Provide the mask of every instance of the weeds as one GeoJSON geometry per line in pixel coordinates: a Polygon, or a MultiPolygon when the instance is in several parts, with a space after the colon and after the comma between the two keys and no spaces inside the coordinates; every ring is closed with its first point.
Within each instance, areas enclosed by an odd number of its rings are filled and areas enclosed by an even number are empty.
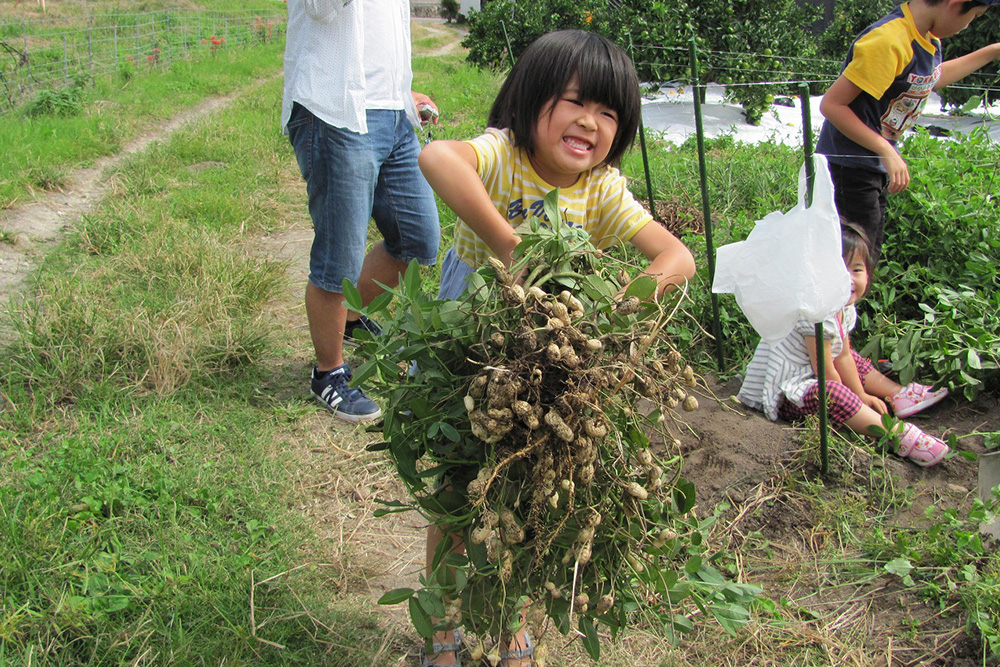
{"type": "Polygon", "coordinates": [[[944,608],[956,603],[968,611],[970,625],[975,628],[995,661],[1000,659],[1000,626],[996,623],[1000,615],[1000,602],[996,595],[1000,582],[1000,569],[995,559],[991,559],[979,531],[982,524],[993,517],[1000,506],[1000,487],[988,504],[975,498],[967,511],[932,504],[923,512],[927,526],[924,530],[898,529],[875,533],[869,546],[872,557],[878,561],[886,560],[884,570],[900,579],[903,585],[944,608]]]}
{"type": "Polygon", "coordinates": [[[51,116],[68,117],[80,115],[83,111],[82,96],[81,90],[77,86],[61,90],[40,90],[35,96],[25,107],[24,112],[27,117],[51,116]]]}

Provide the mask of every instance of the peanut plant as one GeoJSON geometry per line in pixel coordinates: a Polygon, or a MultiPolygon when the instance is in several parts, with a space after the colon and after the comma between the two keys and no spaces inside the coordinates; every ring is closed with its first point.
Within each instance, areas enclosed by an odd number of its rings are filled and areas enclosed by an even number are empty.
{"type": "MultiPolygon", "coordinates": [[[[748,606],[761,589],[728,580],[712,564],[726,555],[710,552],[702,534],[715,518],[700,519],[693,514],[694,488],[681,477],[679,445],[666,428],[678,409],[697,409],[695,373],[669,339],[667,326],[678,308],[651,299],[656,287],[651,277],[632,278],[635,267],[595,248],[584,231],[560,224],[555,190],[545,201],[546,224],[533,220],[525,231],[509,270],[498,261],[472,275],[467,293],[457,301],[440,301],[421,293],[418,268],[412,264],[400,284],[362,310],[384,323],[384,336],[366,341],[361,349],[369,361],[358,369],[357,380],[375,379],[389,406],[380,427],[385,441],[372,447],[386,450],[412,498],[409,502],[387,501],[383,513],[416,509],[455,540],[443,540],[421,589],[399,588],[382,597],[383,604],[407,602],[415,629],[428,640],[436,630],[464,627],[481,639],[473,654],[499,660],[498,647],[526,623],[537,644],[534,660],[544,667],[547,652],[546,633],[553,627],[563,635],[578,630],[591,657],[599,657],[598,623],[616,636],[640,614],[650,616],[673,637],[694,627],[689,613],[699,607],[732,631],[749,617],[748,606]]],[[[352,308],[361,309],[360,295],[345,282],[345,297],[352,308]]]]}

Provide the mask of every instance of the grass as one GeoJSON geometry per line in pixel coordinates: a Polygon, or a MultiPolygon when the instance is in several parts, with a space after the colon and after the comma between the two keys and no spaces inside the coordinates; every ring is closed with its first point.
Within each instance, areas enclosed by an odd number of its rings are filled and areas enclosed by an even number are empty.
{"type": "Polygon", "coordinates": [[[175,62],[168,67],[145,68],[151,71],[124,80],[103,78],[81,91],[81,114],[69,116],[47,115],[31,117],[23,110],[0,115],[0,141],[5,147],[5,160],[0,163],[0,209],[28,200],[41,192],[58,189],[64,185],[66,176],[73,168],[91,163],[98,158],[114,154],[138,136],[209,96],[230,94],[244,87],[246,83],[263,76],[277,76],[280,71],[282,45],[273,43],[250,49],[223,51],[216,56],[175,62]]]}
{"type": "MultiPolygon", "coordinates": [[[[279,47],[264,47],[111,87],[85,99],[83,115],[73,119],[42,118],[20,135],[0,117],[1,138],[21,167],[2,165],[6,203],[61,184],[76,166],[108,154],[156,123],[208,96],[242,91],[235,103],[126,162],[111,175],[111,194],[44,255],[25,295],[10,302],[5,324],[14,330],[0,364],[0,664],[91,665],[159,664],[382,665],[412,662],[417,643],[402,612],[373,605],[383,591],[411,583],[420,567],[423,525],[412,515],[372,518],[380,498],[395,498],[400,488],[380,454],[364,450],[376,436],[334,421],[304,394],[311,354],[301,301],[302,273],[295,260],[279,261],[281,249],[309,231],[303,188],[290,149],[277,127],[279,47]]],[[[679,646],[669,646],[658,628],[640,625],[609,647],[603,665],[804,665],[912,662],[940,648],[975,664],[996,664],[961,630],[973,614],[996,619],[997,558],[976,554],[966,539],[970,520],[941,499],[925,531],[891,524],[897,512],[911,509],[916,498],[869,449],[854,442],[833,446],[837,476],[821,484],[814,477],[815,428],[805,428],[802,447],[771,476],[744,490],[705,538],[733,574],[764,585],[769,593],[736,637],[707,622],[679,646]],[[912,584],[886,573],[885,565],[903,557],[913,565],[912,584]],[[892,638],[889,626],[911,629],[892,638]],[[964,642],[972,654],[951,650],[964,642]]],[[[780,147],[749,151],[722,140],[709,145],[720,235],[735,234],[763,212],[790,206],[796,156],[780,147]]],[[[470,70],[457,56],[415,59],[417,89],[431,94],[441,107],[442,125],[431,130],[435,138],[465,138],[480,133],[499,76],[470,70]]],[[[658,197],[699,205],[692,149],[651,150],[658,197]]],[[[550,664],[587,665],[581,646],[572,642],[550,664]]],[[[641,184],[641,163],[631,154],[623,168],[641,184]]],[[[446,241],[455,217],[441,209],[446,241]]],[[[425,272],[424,288],[436,289],[436,270],[425,272]]],[[[305,256],[301,243],[289,255],[305,256]]]]}
{"type": "MultiPolygon", "coordinates": [[[[129,160],[112,178],[112,194],[65,237],[32,277],[32,293],[12,302],[8,318],[15,335],[0,364],[0,466],[5,482],[0,492],[0,557],[6,565],[0,583],[0,664],[125,664],[141,662],[192,664],[356,664],[359,637],[366,648],[386,642],[370,611],[360,610],[331,583],[343,579],[339,569],[316,560],[315,537],[300,513],[287,510],[301,472],[286,442],[289,419],[316,412],[273,368],[290,362],[291,336],[276,326],[276,314],[288,288],[284,265],[256,252],[251,242],[288,223],[284,212],[294,195],[286,189],[295,163],[277,125],[278,47],[209,62],[118,92],[141,100],[113,122],[133,137],[148,120],[167,117],[178,100],[185,105],[259,81],[228,109],[129,160]],[[188,76],[203,79],[178,93],[174,86],[188,76]]],[[[30,148],[67,170],[90,154],[54,151],[36,124],[24,137],[30,148]]],[[[92,154],[112,153],[119,146],[94,142],[92,154]]],[[[300,362],[296,380],[308,369],[300,362]]]]}
{"type": "Polygon", "coordinates": [[[169,10],[214,11],[259,11],[284,12],[284,6],[277,2],[263,1],[246,3],[240,0],[186,0],[180,3],[175,0],[141,0],[137,2],[126,0],[89,0],[85,2],[63,2],[48,0],[44,15],[36,0],[0,0],[0,16],[4,16],[4,22],[40,19],[48,19],[56,21],[61,25],[86,25],[86,18],[96,13],[131,13],[169,10]]]}

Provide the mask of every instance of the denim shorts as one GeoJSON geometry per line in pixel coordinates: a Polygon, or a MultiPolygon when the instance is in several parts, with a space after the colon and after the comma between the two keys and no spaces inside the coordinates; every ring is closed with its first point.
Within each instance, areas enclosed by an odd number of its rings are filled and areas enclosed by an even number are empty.
{"type": "Polygon", "coordinates": [[[308,204],[314,228],[314,238],[311,250],[309,281],[317,287],[330,292],[341,292],[344,278],[357,284],[366,252],[369,220],[374,219],[389,256],[406,264],[414,259],[425,266],[436,263],[440,239],[440,227],[433,192],[417,166],[420,143],[403,110],[367,110],[368,133],[362,134],[327,124],[296,102],[288,123],[288,134],[302,175],[307,184],[308,204]]]}

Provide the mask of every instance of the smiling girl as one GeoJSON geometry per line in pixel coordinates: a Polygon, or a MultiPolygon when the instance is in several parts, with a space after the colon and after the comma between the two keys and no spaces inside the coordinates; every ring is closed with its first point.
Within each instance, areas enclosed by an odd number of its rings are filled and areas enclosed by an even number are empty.
{"type": "MultiPolygon", "coordinates": [[[[814,325],[802,320],[788,336],[775,344],[760,342],[748,367],[738,398],[745,405],[763,411],[772,421],[781,418],[792,421],[817,413],[819,407],[817,371],[818,355],[822,353],[826,370],[827,400],[831,424],[844,424],[858,433],[871,436],[870,427],[881,426],[881,416],[891,408],[897,418],[908,417],[941,401],[948,395],[947,389],[936,390],[914,382],[903,387],[874,368],[873,364],[851,348],[849,334],[857,322],[855,304],[866,293],[873,264],[867,238],[861,228],[852,223],[842,221],[842,255],[851,279],[850,296],[846,305],[837,315],[824,323],[825,335],[822,350],[818,351],[814,325]]],[[[950,451],[948,445],[910,423],[902,423],[896,432],[899,442],[896,454],[924,467],[935,465],[950,451]]]]}
{"type": "MultiPolygon", "coordinates": [[[[636,202],[616,165],[635,137],[641,113],[641,98],[635,69],[623,50],[595,33],[574,30],[549,33],[537,39],[522,54],[493,102],[486,133],[469,141],[434,141],[424,148],[419,159],[420,168],[436,193],[457,215],[455,243],[442,261],[440,299],[458,299],[466,289],[467,277],[494,255],[509,266],[519,239],[515,228],[531,216],[544,217],[543,198],[557,186],[563,223],[584,229],[599,249],[630,242],[650,261],[644,272],[658,281],[658,295],[690,279],[696,269],[690,251],[636,202]]],[[[462,636],[452,631],[438,632],[422,661],[423,667],[461,665],[462,636]]],[[[502,667],[526,667],[532,663],[533,646],[522,626],[500,653],[502,667]]],[[[433,524],[428,532],[427,561],[429,565],[443,534],[433,524]]]]}
{"type": "Polygon", "coordinates": [[[585,229],[596,247],[604,249],[619,243],[631,243],[650,261],[644,273],[658,280],[658,294],[685,282],[696,270],[690,250],[662,226],[634,199],[616,165],[635,137],[641,115],[641,98],[635,69],[625,52],[604,37],[585,31],[569,30],[550,33],[539,38],[524,51],[502,86],[490,112],[487,133],[469,141],[435,141],[426,146],[419,159],[421,169],[434,190],[458,216],[454,246],[443,261],[440,298],[458,298],[464,290],[466,278],[492,255],[510,266],[513,249],[520,241],[514,229],[530,216],[543,216],[542,201],[550,190],[559,187],[559,207],[564,223],[585,229]]]}

